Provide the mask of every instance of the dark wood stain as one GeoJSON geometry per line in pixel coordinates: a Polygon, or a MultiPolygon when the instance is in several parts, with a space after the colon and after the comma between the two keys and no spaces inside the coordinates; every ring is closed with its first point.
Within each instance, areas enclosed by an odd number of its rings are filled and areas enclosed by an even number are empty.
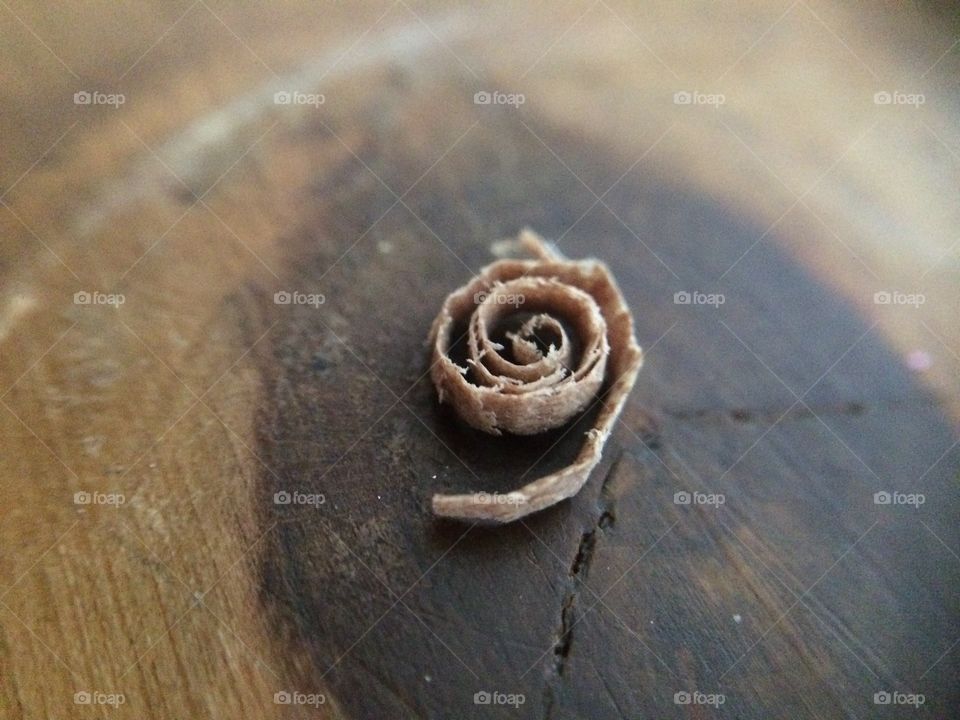
{"type": "MultiPolygon", "coordinates": [[[[324,223],[305,223],[289,240],[300,254],[282,278],[285,289],[325,294],[321,308],[272,305],[273,286],[252,288],[260,317],[249,330],[252,340],[274,321],[273,342],[258,361],[264,384],[256,450],[266,464],[258,486],[263,528],[278,524],[259,557],[262,600],[278,632],[310,657],[315,680],[328,683],[349,717],[479,717],[616,718],[710,716],[711,709],[674,705],[676,691],[725,693],[722,716],[744,718],[877,717],[876,690],[918,687],[920,673],[960,632],[956,601],[958,565],[916,519],[923,519],[956,548],[958,529],[943,525],[944,506],[958,509],[956,452],[922,475],[954,441],[948,421],[866,323],[768,241],[755,247],[724,280],[719,276],[764,232],[707,198],[691,195],[649,164],[625,178],[605,200],[650,248],[645,248],[562,166],[524,126],[525,122],[599,193],[620,175],[622,161],[585,142],[505,110],[491,113],[405,199],[405,209],[360,163],[350,159],[332,184],[318,177],[312,198],[324,223]],[[465,428],[438,403],[428,377],[424,338],[442,298],[489,260],[488,244],[529,224],[550,238],[562,234],[585,213],[559,245],[571,257],[595,256],[610,263],[634,311],[640,344],[653,348],[603,463],[579,497],[522,522],[495,530],[434,521],[427,508],[432,491],[457,489],[509,490],[527,470],[534,476],[563,465],[576,453],[590,418],[533,440],[488,437],[465,428]],[[926,493],[928,506],[920,509],[874,506],[871,494],[884,489],[926,493]],[[485,690],[526,695],[519,710],[474,706],[473,694],[485,690]],[[326,495],[321,508],[272,505],[273,493],[293,489],[326,495]],[[673,294],[684,289],[726,294],[720,308],[673,304],[673,294]],[[677,491],[724,493],[723,507],[676,505],[677,491]]],[[[400,115],[391,126],[366,117],[362,160],[400,195],[430,164],[401,139],[431,140],[438,157],[469,125],[453,111],[426,128],[400,115]]],[[[920,685],[939,688],[916,716],[935,717],[956,702],[957,654],[941,661],[920,685]]]]}

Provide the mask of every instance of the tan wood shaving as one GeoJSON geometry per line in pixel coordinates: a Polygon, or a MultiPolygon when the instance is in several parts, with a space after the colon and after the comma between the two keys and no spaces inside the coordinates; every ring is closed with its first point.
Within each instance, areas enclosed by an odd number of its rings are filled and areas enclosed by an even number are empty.
{"type": "Polygon", "coordinates": [[[431,329],[429,341],[433,348],[431,375],[441,403],[450,403],[461,418],[472,427],[491,434],[531,435],[562,426],[590,406],[603,384],[609,383],[601,398],[602,408],[574,464],[507,493],[436,494],[432,500],[433,512],[438,516],[497,523],[510,522],[548,507],[578,493],[599,461],[605,442],[633,386],[644,357],[634,338],[632,316],[607,266],[596,260],[567,261],[535,232],[525,228],[518,237],[518,245],[537,258],[533,260],[500,260],[485,267],[471,282],[448,295],[431,329]],[[518,330],[507,334],[511,354],[502,354],[506,347],[490,339],[489,332],[513,313],[523,312],[527,318],[518,330]],[[459,366],[449,356],[455,327],[467,325],[467,366],[459,366]],[[579,343],[578,357],[573,357],[572,344],[561,321],[575,333],[579,343]],[[556,339],[544,353],[535,341],[545,334],[556,339]]]}

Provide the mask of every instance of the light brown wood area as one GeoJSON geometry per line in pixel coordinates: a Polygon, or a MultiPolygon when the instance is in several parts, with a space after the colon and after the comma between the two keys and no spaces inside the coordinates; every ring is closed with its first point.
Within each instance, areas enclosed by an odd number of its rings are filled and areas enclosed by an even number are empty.
{"type": "Polygon", "coordinates": [[[960,535],[959,531],[960,306],[960,20],[952,3],[728,2],[299,2],[35,3],[0,0],[0,700],[0,717],[807,718],[954,717],[960,704],[960,535]],[[436,403],[424,340],[443,298],[492,259],[489,245],[529,224],[571,257],[597,257],[610,265],[633,312],[646,363],[598,470],[577,498],[501,529],[435,521],[428,509],[433,492],[508,491],[571,460],[597,407],[569,426],[526,442],[477,434],[436,403]],[[724,296],[723,305],[677,303],[678,293],[724,296]],[[724,498],[722,505],[684,501],[680,492],[724,498]],[[523,704],[475,704],[483,691],[523,704]],[[276,303],[277,293],[297,293],[304,303],[276,303]],[[278,503],[288,492],[318,503],[278,503]]]}

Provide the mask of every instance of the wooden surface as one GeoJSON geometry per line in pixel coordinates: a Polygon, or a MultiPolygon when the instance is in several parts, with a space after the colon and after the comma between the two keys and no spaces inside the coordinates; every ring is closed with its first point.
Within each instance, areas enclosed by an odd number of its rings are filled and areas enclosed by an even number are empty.
{"type": "Polygon", "coordinates": [[[177,3],[121,7],[95,1],[57,10],[0,2],[3,159],[0,174],[0,717],[793,718],[953,717],[960,705],[960,534],[957,529],[960,413],[958,52],[956,11],[948,5],[881,3],[867,9],[815,2],[632,5],[602,2],[459,7],[416,3],[177,3]],[[427,501],[434,490],[510,489],[573,458],[591,416],[531,441],[478,435],[436,404],[423,340],[443,297],[491,259],[490,244],[526,225],[557,241],[565,254],[608,261],[633,311],[647,362],[597,473],[576,499],[499,530],[432,520],[427,501]],[[724,93],[723,107],[674,105],[674,92],[724,93]],[[122,107],[74,105],[74,92],[124,93],[122,107]],[[523,106],[474,104],[478,90],[524,93],[523,106]],[[324,93],[320,107],[275,105],[274,92],[324,93]],[[877,491],[924,494],[922,507],[875,505],[877,491]],[[874,104],[881,90],[925,94],[922,107],[874,104]],[[882,691],[924,694],[921,708],[875,705],[882,691]],[[524,695],[518,708],[475,705],[480,691],[524,695]],[[76,492],[123,493],[121,506],[76,504],[76,492]],[[722,493],[723,506],[677,504],[676,492],[722,493]],[[722,306],[675,304],[681,291],[724,294],[722,306]],[[75,292],[123,294],[122,306],[75,304],[75,292]],[[882,291],[924,294],[921,306],[875,304],[882,291]],[[676,692],[723,694],[722,706],[676,704],[676,692]],[[324,295],[320,306],[275,304],[281,291],[324,295]],[[81,692],[123,694],[123,706],[76,704],[81,692]],[[276,704],[282,691],[324,695],[321,706],[276,704]],[[322,494],[323,505],[276,505],[276,493],[322,494]]]}

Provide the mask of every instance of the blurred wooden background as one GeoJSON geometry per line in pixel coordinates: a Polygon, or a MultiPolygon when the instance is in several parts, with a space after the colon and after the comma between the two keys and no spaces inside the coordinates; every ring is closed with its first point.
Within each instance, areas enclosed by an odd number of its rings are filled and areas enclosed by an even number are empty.
{"type": "Polygon", "coordinates": [[[960,23],[953,3],[781,1],[492,3],[183,1],[47,4],[0,0],[0,138],[0,715],[5,718],[128,717],[895,717],[901,708],[874,705],[874,691],[925,693],[918,718],[957,713],[959,536],[957,529],[960,402],[960,93],[960,23]],[[519,473],[576,451],[577,433],[551,436],[530,448],[473,437],[436,409],[421,343],[442,297],[490,259],[488,244],[529,223],[573,256],[596,255],[612,265],[634,310],[648,361],[604,467],[580,498],[501,532],[433,524],[425,500],[440,487],[511,486],[519,473]],[[676,490],[724,491],[723,509],[676,507],[676,490]],[[321,509],[275,506],[274,492],[297,488],[326,495],[321,509]],[[720,311],[673,304],[676,291],[724,292],[720,311]],[[875,506],[873,491],[925,493],[923,508],[875,506]],[[520,709],[475,706],[473,692],[524,693],[520,709]],[[322,308],[276,306],[276,291],[325,294],[322,308]],[[675,692],[726,693],[721,708],[676,705],[675,692]],[[76,692],[123,693],[122,707],[75,704],[76,692]],[[479,91],[523,94],[523,105],[475,105],[479,91]],[[321,706],[276,704],[281,691],[324,694],[321,706]],[[121,506],[76,504],[81,492],[123,493],[121,506]],[[122,306],[77,304],[75,293],[123,294],[122,306]],[[923,295],[921,306],[876,304],[882,292],[923,295]],[[276,92],[323,95],[323,104],[277,104],[276,92]],[[681,92],[724,96],[722,106],[675,103],[681,92]],[[82,92],[122,96],[123,104],[76,104],[82,92]]]}

